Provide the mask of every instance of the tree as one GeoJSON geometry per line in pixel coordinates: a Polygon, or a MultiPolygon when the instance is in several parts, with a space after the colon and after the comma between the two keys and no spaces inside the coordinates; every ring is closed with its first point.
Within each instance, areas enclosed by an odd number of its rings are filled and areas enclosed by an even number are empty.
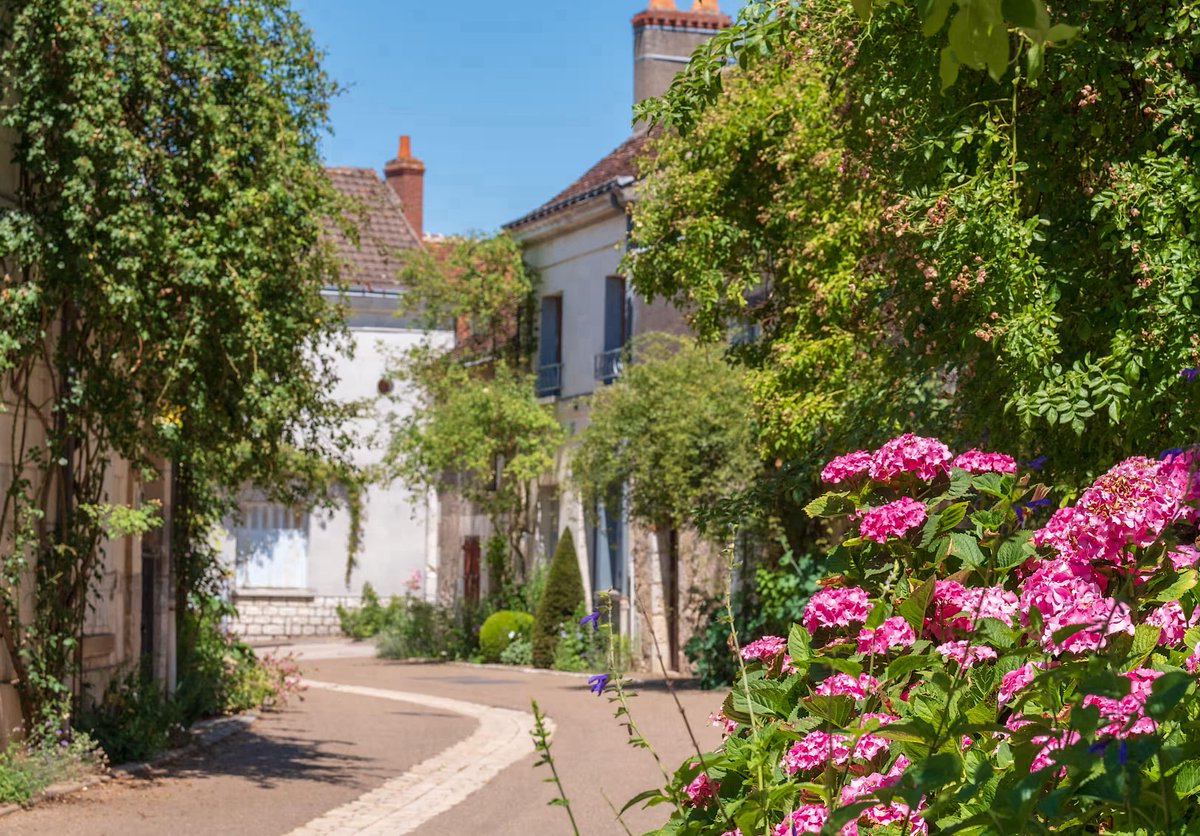
{"type": "MultiPolygon", "coordinates": [[[[792,7],[770,20],[777,37],[751,64],[726,72],[711,103],[686,111],[686,133],[669,133],[659,144],[634,213],[636,248],[628,262],[635,288],[685,305],[706,337],[749,321],[761,336],[736,354],[750,366],[766,454],[796,467],[790,490],[810,497],[819,463],[835,449],[870,446],[897,429],[942,430],[957,447],[984,444],[1045,462],[1051,476],[1073,482],[1134,449],[1172,447],[1195,436],[1200,388],[1191,383],[1200,360],[1194,310],[1200,299],[1200,178],[1195,170],[1197,86],[1184,67],[1195,66],[1199,39],[1186,3],[1168,2],[1132,10],[1121,4],[1068,3],[1056,10],[1082,26],[1078,39],[1048,53],[1036,81],[1020,68],[1030,40],[1009,38],[1011,71],[1001,79],[968,70],[943,91],[934,43],[922,34],[920,15],[904,4],[877,8],[868,27],[835,0],[792,7]]],[[[670,97],[658,106],[672,114],[678,102],[670,97]]]]}
{"type": "Polygon", "coordinates": [[[584,590],[571,530],[567,527],[562,533],[551,561],[541,599],[536,609],[532,631],[532,656],[534,665],[541,668],[549,668],[553,663],[560,630],[564,623],[572,619],[576,610],[584,600],[584,590]]]}
{"type": "Polygon", "coordinates": [[[452,238],[408,257],[401,276],[406,288],[400,312],[417,316],[427,327],[443,327],[450,320],[456,328],[456,347],[444,352],[423,344],[393,359],[394,376],[410,382],[417,395],[412,410],[392,419],[384,467],[388,478],[398,478],[416,489],[453,487],[482,510],[496,532],[503,535],[520,580],[528,569],[524,541],[530,530],[530,482],[551,468],[563,433],[550,408],[538,403],[528,364],[530,339],[528,310],[534,284],[521,259],[519,247],[506,234],[485,238],[470,236],[452,238]]]}
{"type": "Polygon", "coordinates": [[[635,361],[626,365],[619,380],[592,395],[589,422],[581,432],[572,459],[572,475],[588,505],[604,501],[624,490],[630,516],[651,526],[668,528],[690,522],[704,529],[714,511],[751,482],[757,469],[753,411],[743,371],[726,363],[719,348],[664,334],[649,334],[635,342],[630,350],[635,361]]]}
{"type": "Polygon", "coordinates": [[[500,361],[492,365],[486,375],[448,355],[429,351],[408,353],[398,365],[396,374],[413,382],[420,395],[413,411],[393,420],[385,464],[388,474],[418,488],[447,487],[447,476],[466,499],[477,504],[488,517],[494,531],[503,533],[522,579],[528,569],[523,542],[529,526],[530,482],[553,466],[555,452],[564,435],[550,408],[537,403],[531,375],[500,361]]]}
{"type": "Polygon", "coordinates": [[[5,547],[0,633],[16,668],[25,716],[56,707],[83,664],[79,640],[107,519],[104,476],[118,455],[150,474],[156,461],[172,460],[178,477],[174,561],[181,626],[192,594],[212,588],[221,580],[209,537],[236,487],[248,479],[294,492],[309,489],[308,471],[346,445],[342,410],[327,397],[333,355],[345,343],[341,317],[321,296],[322,288],[338,286],[337,267],[321,234],[342,212],[317,153],[333,86],[322,71],[310,34],[284,0],[170,0],[155,4],[118,0],[98,4],[72,0],[22,0],[9,4],[3,62],[3,124],[19,138],[15,156],[22,176],[16,206],[0,214],[0,252],[6,261],[0,309],[0,368],[18,431],[8,438],[14,471],[38,476],[12,483],[0,521],[5,547]],[[32,574],[36,614],[31,621],[18,616],[19,586],[32,574]]]}

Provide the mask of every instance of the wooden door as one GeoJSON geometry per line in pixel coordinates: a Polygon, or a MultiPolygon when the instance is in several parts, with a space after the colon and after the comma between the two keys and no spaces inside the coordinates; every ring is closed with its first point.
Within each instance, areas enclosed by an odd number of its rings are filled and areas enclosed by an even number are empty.
{"type": "Polygon", "coordinates": [[[481,546],[479,537],[472,535],[464,538],[463,547],[463,600],[472,605],[478,604],[480,592],[480,568],[481,546]]]}

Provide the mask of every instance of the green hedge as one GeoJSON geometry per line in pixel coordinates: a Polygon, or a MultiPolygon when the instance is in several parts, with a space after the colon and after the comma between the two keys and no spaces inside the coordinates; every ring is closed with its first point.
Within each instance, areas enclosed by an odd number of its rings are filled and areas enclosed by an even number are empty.
{"type": "Polygon", "coordinates": [[[528,640],[534,619],[529,613],[509,610],[500,610],[489,616],[480,628],[479,637],[479,650],[485,662],[499,662],[504,652],[515,639],[522,638],[528,640]]]}

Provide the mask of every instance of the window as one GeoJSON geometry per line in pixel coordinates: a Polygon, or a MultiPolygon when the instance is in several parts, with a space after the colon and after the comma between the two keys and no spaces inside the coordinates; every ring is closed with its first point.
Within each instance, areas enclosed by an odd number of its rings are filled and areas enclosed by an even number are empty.
{"type": "Polygon", "coordinates": [[[605,280],[605,293],[603,345],[603,351],[595,356],[594,379],[610,384],[619,376],[629,334],[630,313],[626,293],[625,279],[621,276],[607,276],[605,280]]]}
{"type": "Polygon", "coordinates": [[[544,296],[541,301],[536,392],[539,397],[558,396],[561,390],[562,352],[562,295],[544,296]]]}

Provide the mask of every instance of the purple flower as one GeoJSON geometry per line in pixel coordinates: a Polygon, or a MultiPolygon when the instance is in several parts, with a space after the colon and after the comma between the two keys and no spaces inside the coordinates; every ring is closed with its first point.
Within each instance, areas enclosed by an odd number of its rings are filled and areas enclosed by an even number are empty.
{"type": "Polygon", "coordinates": [[[1159,460],[1174,461],[1174,459],[1180,456],[1185,452],[1185,448],[1181,447],[1173,447],[1162,451],[1159,456],[1159,460]]]}
{"type": "Polygon", "coordinates": [[[589,677],[588,682],[591,691],[598,696],[602,694],[609,678],[609,674],[598,674],[589,677]]]}
{"type": "Polygon", "coordinates": [[[1046,455],[1040,455],[1028,461],[1023,463],[1025,467],[1035,470],[1041,470],[1047,460],[1046,455]]]}
{"type": "Polygon", "coordinates": [[[1051,503],[1048,498],[1029,500],[1028,502],[1018,503],[1014,508],[1019,525],[1024,523],[1025,513],[1039,507],[1049,506],[1051,503]]]}
{"type": "Polygon", "coordinates": [[[598,610],[596,610],[580,619],[579,623],[581,627],[587,625],[590,621],[594,629],[599,629],[599,620],[600,614],[598,610]]]}
{"type": "Polygon", "coordinates": [[[1191,383],[1195,381],[1199,373],[1200,375],[1200,367],[1188,367],[1190,368],[1185,368],[1180,371],[1180,375],[1186,382],[1191,383]]]}

